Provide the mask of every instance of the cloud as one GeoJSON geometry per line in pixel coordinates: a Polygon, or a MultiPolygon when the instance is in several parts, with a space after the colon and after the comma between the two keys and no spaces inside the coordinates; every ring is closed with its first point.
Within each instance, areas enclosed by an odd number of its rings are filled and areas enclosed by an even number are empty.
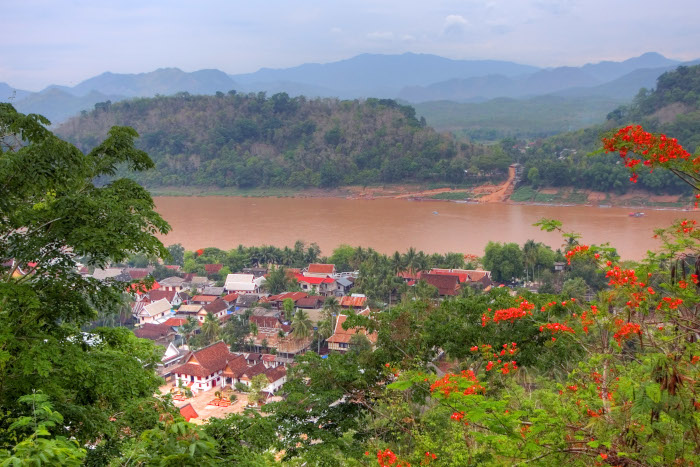
{"type": "Polygon", "coordinates": [[[330,30],[331,33],[338,34],[342,32],[342,29],[338,27],[332,27],[330,30]]]}
{"type": "Polygon", "coordinates": [[[394,38],[394,34],[391,32],[382,32],[376,31],[378,32],[372,32],[367,34],[366,37],[371,40],[391,40],[394,38]]]}
{"type": "Polygon", "coordinates": [[[451,36],[461,35],[466,29],[469,25],[469,21],[461,15],[452,14],[445,17],[443,29],[443,33],[446,35],[451,36]]]}

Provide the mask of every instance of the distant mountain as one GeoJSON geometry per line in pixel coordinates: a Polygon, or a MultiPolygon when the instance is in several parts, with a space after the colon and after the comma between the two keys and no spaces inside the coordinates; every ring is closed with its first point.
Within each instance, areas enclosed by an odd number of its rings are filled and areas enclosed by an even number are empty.
{"type": "Polygon", "coordinates": [[[668,69],[680,64],[680,62],[675,60],[669,59],[655,52],[650,52],[637,57],[620,62],[605,61],[594,64],[587,64],[581,67],[581,70],[593,77],[601,82],[606,82],[618,79],[636,70],[661,68],[668,69]]]}
{"type": "Polygon", "coordinates": [[[505,76],[514,76],[536,72],[539,68],[505,61],[485,60],[454,60],[428,54],[405,53],[400,55],[363,54],[345,60],[324,64],[305,64],[295,67],[283,69],[272,69],[264,68],[254,73],[233,75],[233,79],[251,90],[282,82],[301,83],[332,91],[336,97],[345,98],[372,97],[395,97],[401,89],[408,86],[425,85],[454,78],[465,78],[497,74],[505,76]]]}
{"type": "Polygon", "coordinates": [[[180,92],[187,92],[193,94],[213,94],[218,91],[225,92],[236,88],[236,83],[225,73],[219,70],[208,69],[188,73],[176,68],[161,68],[152,72],[136,74],[119,74],[108,72],[84,81],[72,88],[63,88],[75,96],[84,96],[92,91],[96,91],[109,95],[122,95],[128,97],[151,97],[157,94],[170,95],[180,92]]]}
{"type": "Polygon", "coordinates": [[[21,112],[26,114],[31,113],[37,113],[46,117],[55,125],[84,110],[93,108],[96,103],[110,100],[115,102],[124,99],[124,96],[109,96],[93,90],[84,96],[74,96],[56,87],[52,87],[38,93],[32,93],[23,99],[15,102],[15,107],[21,112]]]}
{"type": "Polygon", "coordinates": [[[12,87],[6,83],[0,81],[0,102],[5,102],[12,98],[18,100],[28,96],[32,92],[18,89],[12,87]]]}
{"type": "Polygon", "coordinates": [[[548,70],[541,70],[531,74],[514,77],[496,75],[464,79],[454,79],[423,87],[419,86],[404,88],[399,94],[399,98],[412,102],[422,102],[440,100],[450,100],[460,102],[464,102],[502,97],[521,98],[547,94],[577,86],[594,86],[600,82],[579,68],[569,67],[562,67],[548,70]]]}

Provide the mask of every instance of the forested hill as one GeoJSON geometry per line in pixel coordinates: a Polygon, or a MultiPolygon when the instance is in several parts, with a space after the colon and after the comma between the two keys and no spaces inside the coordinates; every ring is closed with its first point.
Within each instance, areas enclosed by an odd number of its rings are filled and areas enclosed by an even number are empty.
{"type": "Polygon", "coordinates": [[[465,178],[465,169],[476,167],[487,169],[507,167],[508,160],[496,160],[495,167],[483,148],[458,142],[427,127],[424,120],[416,119],[414,109],[387,99],[353,100],[291,98],[283,92],[267,98],[264,93],[244,94],[231,92],[208,96],[195,96],[183,93],[170,97],[141,98],[112,104],[97,104],[95,110],[69,120],[56,132],[86,152],[102,140],[112,125],[127,125],[135,128],[141,136],[137,144],[154,159],[157,169],[140,175],[138,180],[148,186],[178,186],[185,185],[231,187],[280,186],[300,187],[311,186],[331,187],[343,185],[421,181],[459,182],[465,178]]]}
{"type": "MultiPolygon", "coordinates": [[[[601,154],[590,157],[586,154],[601,148],[600,136],[611,129],[630,124],[642,124],[648,131],[661,132],[678,139],[681,144],[692,153],[700,149],[700,65],[689,67],[682,66],[659,77],[654,90],[641,89],[630,105],[619,107],[608,115],[606,122],[586,129],[554,136],[539,142],[525,153],[521,160],[525,165],[525,172],[531,185],[570,186],[606,191],[624,192],[634,186],[628,182],[629,173],[616,157],[601,154]],[[534,168],[538,170],[530,172],[534,168]]],[[[641,169],[636,187],[644,188],[656,193],[679,193],[690,192],[689,187],[666,171],[649,172],[641,169]]]]}

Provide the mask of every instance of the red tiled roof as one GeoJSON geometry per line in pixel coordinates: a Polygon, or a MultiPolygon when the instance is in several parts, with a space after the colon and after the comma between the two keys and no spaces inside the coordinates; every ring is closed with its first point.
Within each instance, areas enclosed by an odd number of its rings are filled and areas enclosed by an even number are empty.
{"type": "Polygon", "coordinates": [[[229,294],[224,296],[223,299],[224,300],[230,303],[231,302],[233,302],[237,300],[239,296],[239,294],[235,293],[231,293],[229,294]]]}
{"type": "Polygon", "coordinates": [[[223,264],[205,264],[204,268],[207,274],[213,274],[217,273],[223,268],[223,264]]]}
{"type": "Polygon", "coordinates": [[[153,290],[149,293],[149,299],[152,301],[157,301],[164,298],[171,302],[172,302],[175,296],[176,292],[175,291],[153,290]]]}
{"type": "Polygon", "coordinates": [[[127,272],[133,281],[134,280],[142,279],[150,275],[150,271],[148,269],[144,269],[138,268],[140,269],[127,269],[127,272]]]}
{"type": "Polygon", "coordinates": [[[147,339],[153,340],[157,340],[167,336],[169,334],[173,333],[171,326],[164,324],[160,324],[146,323],[141,327],[134,330],[134,333],[137,337],[147,339]]]}
{"type": "Polygon", "coordinates": [[[227,309],[228,305],[226,301],[221,298],[217,298],[216,300],[204,306],[204,310],[215,314],[227,309]]]}
{"type": "Polygon", "coordinates": [[[164,267],[171,270],[179,271],[181,268],[181,266],[177,265],[165,265],[164,267]]]}
{"type": "Polygon", "coordinates": [[[126,292],[135,292],[140,295],[149,293],[159,288],[160,288],[160,284],[155,280],[152,285],[153,286],[148,287],[143,284],[139,283],[131,284],[126,287],[126,292]]]}
{"type": "Polygon", "coordinates": [[[451,275],[455,275],[459,277],[459,282],[463,283],[468,281],[473,282],[479,281],[485,277],[490,277],[490,271],[480,270],[449,269],[434,268],[430,270],[430,274],[451,275]]]}
{"type": "Polygon", "coordinates": [[[317,296],[311,296],[313,297],[308,297],[300,299],[296,302],[296,305],[301,308],[314,308],[319,307],[323,301],[322,297],[320,300],[317,296]]]}
{"type": "Polygon", "coordinates": [[[304,292],[285,292],[280,294],[267,297],[267,301],[282,301],[286,299],[290,299],[295,302],[300,299],[308,296],[308,294],[304,292]]]}
{"type": "Polygon", "coordinates": [[[263,363],[257,363],[243,371],[242,375],[244,375],[248,377],[248,379],[252,379],[256,375],[265,373],[267,370],[263,363]]]}
{"type": "Polygon", "coordinates": [[[245,357],[239,355],[234,358],[228,362],[224,370],[223,375],[228,377],[239,378],[243,373],[248,366],[245,357]]]}
{"type": "Polygon", "coordinates": [[[342,297],[338,297],[338,302],[339,306],[344,307],[364,307],[367,301],[367,297],[362,297],[344,296],[342,297]]]}
{"type": "Polygon", "coordinates": [[[263,354],[262,356],[262,360],[265,361],[269,362],[273,362],[276,360],[276,356],[271,354],[263,354]]]}
{"type": "Polygon", "coordinates": [[[195,418],[199,417],[193,406],[189,403],[179,409],[180,413],[185,419],[188,423],[191,419],[195,418]]]}
{"type": "Polygon", "coordinates": [[[325,264],[313,263],[309,265],[308,270],[309,273],[320,274],[333,274],[335,271],[335,265],[331,264],[325,264]]]}
{"type": "Polygon", "coordinates": [[[333,283],[334,279],[331,278],[313,277],[304,276],[300,274],[296,274],[294,275],[298,282],[304,282],[310,284],[317,285],[323,283],[333,283]]]}
{"type": "Polygon", "coordinates": [[[210,303],[215,301],[215,300],[220,297],[213,295],[196,295],[190,299],[191,302],[208,302],[210,303]]]}
{"type": "Polygon", "coordinates": [[[279,366],[272,368],[267,369],[264,373],[270,383],[273,383],[286,376],[286,368],[280,364],[279,366]]]}
{"type": "Polygon", "coordinates": [[[181,326],[188,321],[186,320],[188,319],[180,318],[170,318],[163,323],[161,324],[166,325],[172,327],[177,327],[181,326]]]}
{"type": "Polygon", "coordinates": [[[226,343],[220,341],[196,352],[190,355],[188,362],[183,365],[172,370],[173,373],[191,375],[201,377],[205,377],[224,369],[228,361],[236,357],[231,353],[226,343]]]}
{"type": "MultiPolygon", "coordinates": [[[[377,339],[377,333],[367,334],[367,333],[365,328],[355,328],[343,329],[343,325],[347,319],[346,315],[341,314],[337,319],[334,334],[326,340],[330,343],[350,343],[352,336],[356,334],[360,334],[365,335],[373,344],[377,339]]],[[[359,314],[367,316],[369,312],[369,309],[367,309],[359,314]]]]}
{"type": "Polygon", "coordinates": [[[426,274],[422,274],[421,279],[427,283],[434,286],[438,289],[439,295],[444,296],[452,296],[457,295],[459,287],[459,277],[455,275],[432,274],[428,273],[426,274]]]}

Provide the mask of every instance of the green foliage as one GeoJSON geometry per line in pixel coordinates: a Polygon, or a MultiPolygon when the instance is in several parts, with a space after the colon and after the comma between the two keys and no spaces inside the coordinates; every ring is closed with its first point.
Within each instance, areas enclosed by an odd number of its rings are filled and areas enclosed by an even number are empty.
{"type": "Polygon", "coordinates": [[[502,244],[493,242],[489,242],[485,248],[485,254],[483,260],[484,268],[491,271],[493,279],[500,282],[504,282],[509,281],[513,278],[518,278],[522,276],[524,272],[524,261],[522,251],[518,245],[514,243],[502,244]]]}
{"type": "Polygon", "coordinates": [[[175,186],[237,187],[243,189],[258,187],[283,186],[300,188],[312,186],[333,187],[345,185],[411,181],[464,181],[464,171],[471,157],[488,154],[489,150],[464,143],[458,144],[452,139],[420,124],[413,109],[390,100],[342,101],[326,99],[289,98],[280,93],[268,98],[254,94],[230,94],[223,96],[199,96],[181,95],[169,97],[141,98],[120,102],[72,119],[60,126],[59,134],[88,151],[106,132],[112,122],[131,125],[143,135],[137,144],[154,158],[156,170],[150,173],[129,176],[150,187],[175,186]],[[166,114],[173,118],[160,118],[166,114]]]}

